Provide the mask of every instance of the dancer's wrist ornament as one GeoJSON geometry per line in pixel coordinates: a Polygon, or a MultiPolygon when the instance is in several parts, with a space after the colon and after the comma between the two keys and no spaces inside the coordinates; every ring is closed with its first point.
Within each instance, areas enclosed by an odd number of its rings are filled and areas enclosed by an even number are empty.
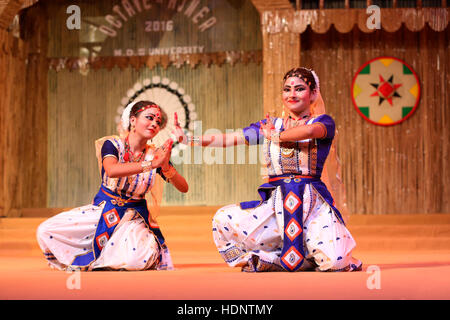
{"type": "Polygon", "coordinates": [[[269,138],[270,141],[276,143],[280,143],[280,134],[281,134],[280,132],[272,131],[272,132],[269,138]]]}
{"type": "Polygon", "coordinates": [[[188,144],[191,146],[196,146],[200,145],[200,137],[188,137],[188,144]]]}
{"type": "Polygon", "coordinates": [[[172,177],[175,176],[177,172],[175,168],[172,166],[170,166],[168,170],[162,170],[163,175],[168,179],[174,178],[172,177]]]}
{"type": "Polygon", "coordinates": [[[142,161],[141,163],[141,167],[143,172],[147,172],[152,170],[152,161],[142,161]]]}

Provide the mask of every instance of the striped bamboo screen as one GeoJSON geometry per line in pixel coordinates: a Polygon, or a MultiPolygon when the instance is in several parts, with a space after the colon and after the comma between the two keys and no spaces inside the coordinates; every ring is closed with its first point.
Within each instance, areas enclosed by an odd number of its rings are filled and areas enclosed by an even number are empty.
{"type": "Polygon", "coordinates": [[[367,34],[354,27],[352,32],[345,34],[339,33],[333,28],[325,34],[314,33],[309,30],[301,35],[301,64],[315,69],[321,79],[321,90],[328,112],[335,118],[340,135],[339,153],[343,168],[343,179],[346,185],[348,205],[351,213],[385,214],[394,213],[450,213],[450,164],[449,160],[450,134],[448,123],[450,116],[449,98],[450,82],[449,35],[448,28],[442,32],[436,32],[426,26],[421,32],[412,32],[403,27],[393,34],[379,29],[372,34],[367,34]],[[376,126],[364,120],[354,109],[351,98],[351,88],[352,78],[362,64],[371,59],[383,55],[397,57],[408,63],[418,75],[422,91],[422,95],[419,106],[413,115],[403,123],[389,127],[376,126]]]}
{"type": "MultiPolygon", "coordinates": [[[[339,154],[343,167],[343,179],[346,186],[348,207],[351,213],[376,214],[430,212],[450,212],[448,200],[449,193],[448,130],[445,121],[449,117],[448,104],[449,66],[448,56],[449,42],[446,33],[437,33],[427,28],[418,34],[402,29],[393,34],[380,30],[372,34],[366,34],[356,29],[348,34],[341,34],[333,29],[323,35],[307,32],[301,35],[301,64],[315,69],[321,79],[322,94],[330,114],[335,118],[340,134],[339,154]],[[420,104],[414,115],[403,123],[390,127],[381,127],[370,124],[360,117],[352,105],[350,91],[352,76],[365,61],[381,55],[391,55],[406,61],[418,73],[422,89],[422,96],[420,104]],[[403,45],[399,45],[398,39],[403,39],[403,45]]],[[[261,98],[261,73],[259,67],[254,65],[232,67],[228,66],[195,69],[193,79],[210,78],[212,82],[205,87],[192,85],[188,90],[192,91],[192,96],[205,101],[197,103],[199,107],[199,118],[205,121],[207,127],[220,129],[241,127],[261,117],[260,104],[254,103],[253,97],[261,98]],[[232,112],[226,113],[228,106],[233,106],[232,112]]],[[[168,186],[165,200],[167,204],[200,204],[215,205],[255,198],[255,188],[259,182],[257,165],[250,168],[242,165],[208,166],[190,165],[183,167],[183,172],[192,183],[189,195],[179,195],[168,186]]],[[[130,70],[121,73],[117,70],[107,75],[107,71],[99,71],[98,76],[121,82],[135,72],[130,70]]],[[[111,103],[115,99],[114,94],[125,91],[126,85],[121,89],[111,90],[108,96],[111,103]]],[[[169,68],[166,76],[176,78],[181,71],[169,68]]],[[[92,159],[92,176],[96,176],[95,161],[92,159]]],[[[152,73],[147,70],[142,70],[138,78],[152,73]]],[[[112,114],[105,122],[110,127],[113,123],[112,114]]],[[[63,205],[56,200],[50,200],[49,205],[63,205]]],[[[96,137],[92,136],[84,142],[88,144],[96,137]]],[[[49,188],[49,200],[54,192],[49,188]]],[[[112,127],[103,132],[112,133],[112,127]]],[[[75,188],[81,183],[74,182],[75,188]]],[[[74,73],[71,77],[80,77],[74,73]]],[[[80,165],[80,173],[84,167],[80,165]]],[[[97,188],[93,184],[91,190],[97,188]]]]}
{"type": "MultiPolygon", "coordinates": [[[[103,136],[116,133],[115,119],[121,99],[136,82],[155,76],[165,77],[179,84],[192,99],[204,132],[209,129],[216,129],[224,132],[228,129],[241,128],[259,120],[262,114],[262,66],[255,64],[238,64],[234,66],[227,65],[206,67],[202,65],[194,69],[187,67],[180,68],[170,67],[165,70],[158,66],[152,70],[145,68],[137,71],[133,68],[91,71],[87,76],[65,70],[60,72],[50,71],[49,77],[48,148],[48,207],[66,207],[82,205],[91,201],[100,184],[100,178],[95,157],[94,140],[103,136]]],[[[261,182],[259,164],[229,164],[217,165],[195,164],[191,164],[177,165],[177,169],[185,176],[190,185],[189,194],[179,194],[170,184],[165,188],[164,205],[218,205],[253,199],[257,198],[256,188],[261,182]]],[[[235,147],[234,152],[236,158],[238,151],[235,147]]],[[[226,160],[225,149],[222,160],[226,160]]],[[[212,151],[203,148],[204,153],[212,151]]],[[[222,148],[214,151],[221,152],[222,148]]]]}
{"type": "MultiPolygon", "coordinates": [[[[449,130],[446,122],[449,118],[449,96],[450,72],[448,27],[442,32],[432,31],[428,25],[418,32],[412,32],[404,27],[394,33],[378,30],[368,35],[355,27],[348,33],[339,33],[332,27],[324,34],[313,33],[309,27],[304,33],[278,39],[282,43],[272,42],[273,55],[289,49],[290,44],[294,44],[302,65],[314,68],[321,79],[322,93],[329,113],[335,118],[340,135],[339,154],[343,167],[343,179],[346,186],[348,207],[353,214],[425,213],[449,213],[449,130]],[[353,75],[364,62],[381,55],[391,55],[407,62],[418,73],[422,90],[420,105],[413,116],[401,124],[390,127],[378,127],[367,122],[355,111],[351,101],[350,87],[353,75]]],[[[0,156],[0,174],[2,181],[0,196],[1,209],[11,215],[23,207],[68,207],[89,203],[97,190],[100,180],[97,168],[93,141],[99,137],[114,133],[118,102],[135,82],[156,75],[167,77],[183,86],[193,99],[204,129],[215,128],[222,130],[242,127],[261,118],[263,114],[263,83],[273,72],[283,74],[287,65],[292,64],[293,58],[285,53],[274,60],[269,69],[253,63],[192,68],[184,67],[178,69],[174,67],[136,70],[132,68],[92,71],[86,76],[66,70],[48,72],[48,98],[42,95],[39,76],[45,63],[39,60],[38,47],[31,45],[32,50],[24,49],[24,44],[2,31],[0,42],[10,52],[0,55],[0,86],[4,94],[0,96],[0,144],[5,150],[0,156]],[[31,66],[25,66],[25,56],[30,58],[31,66]],[[31,101],[36,103],[34,109],[26,109],[31,101]],[[21,52],[22,57],[16,57],[13,52],[21,52]],[[48,100],[48,113],[43,112],[48,100]],[[42,143],[48,133],[48,141],[42,143]]],[[[177,166],[191,184],[190,193],[181,196],[169,185],[165,191],[164,205],[218,205],[257,198],[255,187],[260,183],[259,165],[191,165],[177,166]]],[[[275,78],[273,87],[279,86],[275,78]]]]}

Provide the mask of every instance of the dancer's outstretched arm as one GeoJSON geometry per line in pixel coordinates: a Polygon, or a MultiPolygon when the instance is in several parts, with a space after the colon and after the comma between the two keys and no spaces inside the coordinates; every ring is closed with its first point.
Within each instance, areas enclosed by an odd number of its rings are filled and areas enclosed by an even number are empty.
{"type": "Polygon", "coordinates": [[[175,112],[175,122],[174,139],[181,143],[188,145],[190,144],[193,145],[207,147],[227,147],[234,146],[247,143],[242,132],[231,132],[223,134],[214,134],[198,136],[198,137],[187,138],[183,131],[178,122],[177,115],[175,112]]]}
{"type": "Polygon", "coordinates": [[[204,135],[197,137],[192,137],[192,141],[194,145],[200,145],[204,147],[227,147],[239,145],[245,143],[245,139],[241,132],[229,132],[231,133],[221,134],[204,135]]]}

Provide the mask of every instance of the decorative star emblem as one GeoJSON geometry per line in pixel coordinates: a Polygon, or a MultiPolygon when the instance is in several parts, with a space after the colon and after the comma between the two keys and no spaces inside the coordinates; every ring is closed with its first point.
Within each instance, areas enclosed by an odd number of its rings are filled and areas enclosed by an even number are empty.
{"type": "Polygon", "coordinates": [[[398,94],[397,89],[403,84],[394,84],[393,81],[393,74],[387,81],[380,75],[379,74],[380,83],[371,83],[371,84],[376,90],[375,92],[371,94],[371,97],[378,96],[379,98],[379,106],[385,100],[387,100],[392,107],[393,105],[392,101],[394,97],[402,97],[398,94]]]}

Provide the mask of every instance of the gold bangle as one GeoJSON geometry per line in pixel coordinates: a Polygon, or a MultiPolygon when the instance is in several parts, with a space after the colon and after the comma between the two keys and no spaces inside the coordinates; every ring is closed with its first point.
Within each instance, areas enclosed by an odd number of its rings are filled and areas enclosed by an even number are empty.
{"type": "Polygon", "coordinates": [[[162,170],[163,175],[167,178],[165,179],[170,179],[174,177],[172,176],[175,176],[177,172],[175,168],[173,166],[169,166],[171,167],[166,171],[162,170]]]}
{"type": "Polygon", "coordinates": [[[152,170],[152,161],[142,161],[141,164],[142,172],[147,172],[152,170]]]}

